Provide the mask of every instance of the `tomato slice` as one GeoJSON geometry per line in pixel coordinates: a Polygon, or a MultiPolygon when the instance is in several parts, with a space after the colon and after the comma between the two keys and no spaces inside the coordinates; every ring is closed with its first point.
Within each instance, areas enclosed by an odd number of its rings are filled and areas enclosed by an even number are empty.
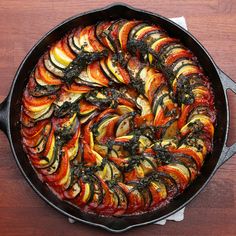
{"type": "Polygon", "coordinates": [[[81,178],[79,181],[79,184],[81,189],[80,193],[78,197],[76,197],[75,201],[77,205],[81,207],[85,205],[90,199],[92,193],[90,192],[92,192],[90,183],[84,181],[83,182],[81,178]]]}
{"type": "Polygon", "coordinates": [[[105,33],[112,24],[112,22],[108,21],[103,21],[105,22],[100,22],[96,27],[96,35],[97,37],[106,48],[111,48],[111,50],[113,49],[108,39],[106,34],[105,33]]]}
{"type": "Polygon", "coordinates": [[[101,164],[102,160],[102,158],[96,151],[92,150],[90,146],[83,140],[82,143],[83,141],[83,148],[84,146],[83,155],[83,160],[85,165],[88,166],[92,166],[101,164]]]}
{"type": "Polygon", "coordinates": [[[61,159],[60,161],[60,165],[58,170],[55,174],[44,176],[45,180],[49,182],[53,182],[55,184],[60,181],[63,177],[65,177],[66,174],[69,167],[69,160],[67,148],[63,148],[62,151],[61,159]]]}
{"type": "Polygon", "coordinates": [[[130,77],[126,69],[121,66],[119,62],[117,65],[117,68],[120,74],[123,79],[123,83],[128,84],[129,84],[130,80],[130,77]]]}
{"type": "Polygon", "coordinates": [[[129,186],[121,182],[118,182],[118,184],[122,189],[125,193],[128,200],[128,206],[126,212],[128,214],[135,212],[139,211],[137,210],[142,210],[145,204],[144,205],[144,200],[141,194],[138,190],[133,189],[133,187],[131,186],[129,186]]]}
{"type": "Polygon", "coordinates": [[[137,25],[137,24],[141,22],[139,21],[129,21],[123,25],[120,29],[118,35],[119,40],[121,48],[125,51],[127,51],[127,46],[128,38],[129,34],[133,27],[137,25]]]}
{"type": "Polygon", "coordinates": [[[83,137],[85,142],[90,145],[91,141],[92,141],[91,138],[92,138],[91,135],[91,131],[92,133],[91,129],[93,125],[94,121],[95,120],[91,120],[89,123],[84,126],[83,137]]]}
{"type": "Polygon", "coordinates": [[[135,167],[134,169],[128,172],[124,173],[124,177],[126,182],[129,182],[134,180],[138,180],[137,171],[136,173],[135,167]]]}
{"type": "Polygon", "coordinates": [[[163,166],[158,167],[158,170],[161,171],[162,171],[166,173],[171,175],[171,177],[173,177],[178,185],[178,188],[181,193],[188,185],[190,179],[187,179],[185,175],[183,175],[183,173],[179,170],[176,168],[172,168],[171,166],[167,165],[163,166]]]}
{"type": "Polygon", "coordinates": [[[195,160],[198,167],[198,169],[199,171],[203,163],[203,161],[196,152],[191,149],[186,147],[187,148],[180,148],[182,147],[179,148],[174,150],[173,148],[171,151],[171,152],[176,153],[182,153],[193,157],[194,161],[195,160]]]}
{"type": "Polygon", "coordinates": [[[27,109],[30,106],[35,106],[33,107],[41,106],[49,104],[49,105],[53,103],[53,102],[56,98],[56,96],[54,95],[42,97],[37,97],[37,98],[32,96],[29,94],[28,89],[25,89],[24,94],[23,92],[23,97],[22,102],[23,100],[23,104],[27,109]]]}
{"type": "Polygon", "coordinates": [[[99,177],[97,178],[100,180],[101,184],[102,187],[104,192],[103,197],[102,203],[98,206],[97,211],[99,213],[110,215],[114,213],[116,209],[114,207],[114,203],[112,194],[114,194],[109,188],[107,184],[106,184],[104,180],[99,177]]]}
{"type": "Polygon", "coordinates": [[[186,124],[187,120],[188,117],[191,111],[195,108],[199,106],[204,106],[210,103],[205,99],[195,99],[195,102],[192,104],[188,105],[182,104],[180,118],[179,116],[178,123],[178,128],[180,129],[186,124]]]}
{"type": "Polygon", "coordinates": [[[118,99],[118,103],[124,105],[129,106],[127,107],[135,108],[136,106],[136,104],[132,101],[125,98],[123,98],[119,97],[118,99]]]}
{"type": "Polygon", "coordinates": [[[136,127],[139,127],[145,124],[150,125],[152,125],[153,124],[154,116],[151,112],[150,114],[144,115],[145,116],[136,115],[134,119],[134,123],[136,127]]]}
{"type": "Polygon", "coordinates": [[[45,68],[44,61],[43,57],[41,57],[39,61],[35,70],[35,77],[36,81],[42,85],[42,83],[46,85],[61,85],[62,83],[62,81],[57,77],[50,72],[45,68]]]}
{"type": "Polygon", "coordinates": [[[159,52],[162,47],[166,44],[174,42],[177,42],[177,40],[173,38],[167,37],[169,38],[163,39],[165,40],[160,40],[160,42],[156,45],[155,46],[154,50],[157,54],[159,52]]]}
{"type": "Polygon", "coordinates": [[[114,109],[110,108],[109,108],[105,110],[99,114],[96,118],[96,122],[97,122],[107,114],[112,113],[116,112],[115,111],[114,109]]]}
{"type": "Polygon", "coordinates": [[[47,123],[49,123],[49,120],[47,119],[45,120],[40,121],[33,127],[22,127],[21,132],[24,137],[28,138],[32,138],[38,135],[43,130],[47,123]]]}
{"type": "Polygon", "coordinates": [[[70,138],[69,142],[65,143],[67,144],[65,145],[68,150],[71,148],[73,148],[75,145],[75,143],[78,139],[79,138],[81,129],[80,130],[80,126],[78,123],[78,127],[75,133],[71,139],[70,138]]]}
{"type": "Polygon", "coordinates": [[[101,86],[105,86],[107,87],[109,83],[109,79],[105,76],[100,66],[100,65],[99,61],[96,61],[88,65],[87,69],[88,73],[88,75],[92,77],[92,79],[96,81],[96,83],[103,85],[101,86]]]}
{"type": "Polygon", "coordinates": [[[138,40],[142,40],[143,37],[150,32],[160,29],[160,27],[153,25],[151,26],[147,26],[143,28],[140,29],[135,35],[135,39],[138,40]]]}
{"type": "Polygon", "coordinates": [[[118,116],[115,120],[114,118],[111,122],[110,121],[106,128],[106,133],[103,139],[102,140],[103,143],[107,141],[109,139],[113,137],[114,139],[114,132],[115,126],[119,118],[118,116]]]}
{"type": "Polygon", "coordinates": [[[128,161],[127,159],[124,159],[120,157],[109,156],[109,160],[110,160],[119,166],[121,166],[129,162],[128,161]]]}
{"type": "Polygon", "coordinates": [[[63,86],[62,89],[68,92],[73,93],[87,93],[92,90],[92,88],[88,86],[84,85],[79,85],[75,83],[72,83],[69,87],[66,85],[63,86]]]}
{"type": "Polygon", "coordinates": [[[155,74],[151,76],[155,77],[153,78],[151,83],[147,90],[147,96],[150,103],[151,104],[152,104],[154,97],[155,93],[160,86],[165,83],[165,79],[163,75],[160,73],[155,73],[155,74]]]}
{"type": "Polygon", "coordinates": [[[156,207],[160,202],[162,200],[159,191],[158,193],[158,189],[155,188],[154,185],[150,184],[149,186],[149,190],[150,190],[152,196],[152,200],[150,206],[150,208],[156,207]]]}
{"type": "Polygon", "coordinates": [[[62,39],[61,42],[61,46],[66,55],[72,59],[75,59],[75,55],[70,48],[68,44],[68,35],[62,39]]]}
{"type": "Polygon", "coordinates": [[[184,50],[182,51],[177,53],[171,54],[169,54],[171,55],[167,57],[165,61],[166,66],[170,66],[171,65],[177,60],[180,58],[192,58],[193,56],[193,54],[188,50],[184,50]]]}
{"type": "Polygon", "coordinates": [[[87,114],[93,111],[99,107],[97,106],[92,104],[84,100],[80,100],[79,105],[79,113],[83,115],[86,114],[87,114]]]}

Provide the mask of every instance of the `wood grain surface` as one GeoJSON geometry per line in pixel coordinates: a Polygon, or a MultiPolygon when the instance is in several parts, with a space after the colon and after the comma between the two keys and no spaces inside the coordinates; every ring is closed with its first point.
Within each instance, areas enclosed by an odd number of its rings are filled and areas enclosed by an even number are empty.
{"type": "MultiPolygon", "coordinates": [[[[0,0],[0,102],[6,97],[13,79],[15,71],[26,54],[41,36],[65,19],[75,14],[108,5],[113,1],[103,0],[99,1],[91,0],[82,1],[74,0],[43,0],[39,1],[15,0],[0,0]]],[[[18,169],[14,160],[6,137],[0,131],[0,235],[22,235],[27,236],[58,235],[109,235],[109,232],[79,223],[73,224],[68,223],[68,219],[42,201],[35,193],[26,182],[18,169]]],[[[220,68],[236,81],[236,0],[190,0],[167,0],[163,1],[157,0],[134,0],[125,2],[136,7],[155,12],[167,17],[185,16],[189,30],[204,45],[220,68]]],[[[200,195],[186,207],[185,218],[182,222],[168,222],[165,226],[151,225],[130,230],[126,235],[222,235],[236,235],[236,158],[233,157],[219,169],[211,181],[200,195]]],[[[236,141],[236,95],[229,91],[230,108],[231,112],[230,121],[229,145],[236,141]]]]}

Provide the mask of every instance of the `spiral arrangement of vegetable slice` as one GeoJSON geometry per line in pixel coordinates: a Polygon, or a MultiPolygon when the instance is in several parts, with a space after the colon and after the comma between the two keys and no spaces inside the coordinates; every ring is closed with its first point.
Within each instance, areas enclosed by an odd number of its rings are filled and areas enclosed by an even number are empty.
{"type": "Polygon", "coordinates": [[[22,142],[29,159],[40,178],[64,200],[70,201],[84,211],[109,216],[117,216],[144,212],[153,210],[166,204],[177,195],[184,191],[200,172],[206,156],[212,149],[215,118],[214,98],[209,81],[195,56],[177,39],[171,38],[161,27],[143,21],[119,19],[115,21],[105,21],[92,25],[75,29],[53,45],[39,60],[31,74],[23,95],[21,116],[22,130],[22,142]]]}

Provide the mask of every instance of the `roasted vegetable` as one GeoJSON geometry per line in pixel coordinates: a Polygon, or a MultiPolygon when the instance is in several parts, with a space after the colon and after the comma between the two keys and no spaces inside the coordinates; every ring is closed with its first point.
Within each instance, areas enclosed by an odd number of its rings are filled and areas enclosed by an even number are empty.
{"type": "Polygon", "coordinates": [[[194,54],[177,39],[171,37],[159,26],[146,21],[122,19],[116,19],[111,21],[102,21],[94,25],[78,26],[52,45],[39,60],[31,73],[22,98],[21,121],[22,144],[30,162],[40,177],[61,199],[66,200],[75,205],[82,211],[104,216],[117,216],[141,214],[164,206],[175,197],[183,192],[198,176],[207,154],[212,151],[216,114],[214,103],[214,97],[210,83],[194,54]]]}

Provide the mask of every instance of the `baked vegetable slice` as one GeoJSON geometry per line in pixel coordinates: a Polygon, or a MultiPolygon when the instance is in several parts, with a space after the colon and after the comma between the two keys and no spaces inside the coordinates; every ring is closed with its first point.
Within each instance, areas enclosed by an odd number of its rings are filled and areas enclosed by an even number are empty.
{"type": "Polygon", "coordinates": [[[216,114],[214,103],[214,96],[209,80],[194,54],[177,39],[169,36],[167,32],[159,26],[146,21],[131,19],[114,19],[84,26],[78,26],[52,45],[39,60],[31,73],[22,98],[21,123],[22,144],[33,167],[47,185],[62,199],[74,204],[83,212],[106,216],[117,216],[141,214],[163,207],[185,190],[197,177],[200,173],[206,157],[212,151],[216,114]]]}

